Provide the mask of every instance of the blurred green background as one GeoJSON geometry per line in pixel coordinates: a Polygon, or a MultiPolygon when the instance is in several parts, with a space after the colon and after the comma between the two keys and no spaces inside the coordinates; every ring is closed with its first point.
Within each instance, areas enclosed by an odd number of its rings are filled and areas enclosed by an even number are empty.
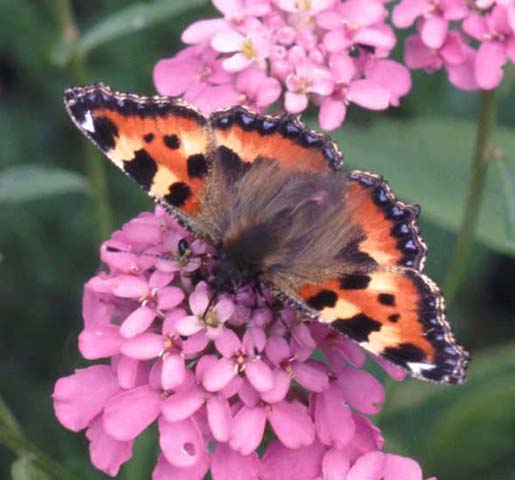
{"type": "MultiPolygon", "coordinates": [[[[88,190],[86,142],[66,116],[62,101],[63,89],[77,82],[78,72],[67,60],[69,51],[59,18],[66,1],[0,0],[0,322],[0,391],[28,438],[83,479],[107,478],[90,466],[85,435],[68,432],[54,418],[50,396],[56,379],[83,365],[77,350],[77,335],[81,328],[81,286],[98,268],[99,227],[88,190]]],[[[441,480],[515,480],[515,200],[515,98],[513,70],[508,70],[497,95],[498,110],[495,144],[504,151],[506,157],[491,164],[476,244],[459,292],[449,307],[449,317],[460,341],[473,352],[468,384],[456,388],[425,384],[410,379],[400,384],[387,383],[387,398],[381,416],[375,419],[383,429],[387,451],[413,456],[421,462],[426,476],[435,475],[441,480]]],[[[334,135],[345,154],[348,166],[381,172],[401,199],[422,204],[421,227],[430,252],[425,271],[441,284],[445,277],[463,208],[474,137],[477,95],[461,92],[449,86],[444,74],[414,73],[414,87],[398,109],[380,113],[351,110],[348,122],[334,135]]],[[[119,90],[153,95],[152,67],[161,58],[173,55],[180,47],[180,31],[194,19],[217,15],[207,1],[162,0],[142,6],[130,0],[72,2],[82,39],[81,48],[88,54],[82,78],[87,82],[101,81],[119,90]]],[[[115,229],[140,211],[154,208],[150,199],[110,165],[106,165],[108,191],[115,229]]],[[[130,480],[149,478],[156,448],[152,431],[139,439],[133,460],[122,469],[119,478],[130,480]]],[[[0,478],[11,478],[11,465],[17,456],[0,446],[0,478]]]]}

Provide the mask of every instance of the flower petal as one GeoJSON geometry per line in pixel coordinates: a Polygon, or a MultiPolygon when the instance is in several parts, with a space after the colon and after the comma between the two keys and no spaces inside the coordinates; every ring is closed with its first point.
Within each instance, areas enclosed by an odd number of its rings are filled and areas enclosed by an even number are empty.
{"type": "Polygon", "coordinates": [[[124,441],[132,440],[151,424],[158,416],[160,411],[161,401],[159,393],[148,385],[144,385],[127,391],[122,392],[110,399],[105,408],[103,415],[103,427],[108,434],[117,440],[124,441]]]}
{"type": "Polygon", "coordinates": [[[207,418],[210,429],[215,439],[220,442],[228,442],[232,423],[232,416],[228,400],[218,395],[214,395],[209,398],[206,405],[207,409],[207,418]]]}
{"type": "Polygon", "coordinates": [[[61,378],[56,382],[52,396],[55,414],[61,424],[70,430],[77,432],[87,427],[90,422],[102,411],[107,401],[120,391],[116,377],[111,366],[99,365],[77,370],[73,375],[61,378]]]}
{"type": "Polygon", "coordinates": [[[258,480],[260,466],[260,462],[255,452],[245,456],[240,453],[235,451],[223,443],[217,443],[214,454],[211,459],[211,473],[214,480],[258,480]]]}
{"type": "Polygon", "coordinates": [[[89,449],[91,461],[96,468],[113,477],[117,475],[121,465],[130,459],[132,455],[132,451],[133,441],[119,441],[109,436],[103,429],[101,417],[97,417],[91,424],[86,432],[86,436],[90,442],[89,449]]]}
{"type": "Polygon", "coordinates": [[[315,438],[315,429],[306,407],[298,403],[291,403],[283,401],[271,406],[268,414],[268,418],[273,429],[279,439],[286,447],[294,449],[311,445],[315,438]]]}
{"type": "Polygon", "coordinates": [[[191,467],[199,462],[205,454],[205,449],[204,442],[199,427],[193,418],[189,418],[178,422],[168,422],[161,417],[158,422],[159,428],[159,443],[164,456],[169,463],[175,467],[184,468],[191,467]]]}
{"type": "Polygon", "coordinates": [[[183,420],[193,415],[204,403],[204,392],[199,386],[194,385],[189,388],[177,392],[171,395],[162,402],[161,411],[165,419],[169,422],[175,422],[183,420]]]}
{"type": "Polygon", "coordinates": [[[150,326],[156,316],[156,311],[153,309],[146,306],[141,306],[132,312],[122,323],[119,330],[121,335],[126,338],[130,338],[145,332],[150,326]]]}
{"type": "Polygon", "coordinates": [[[238,451],[245,456],[255,451],[261,442],[263,436],[266,420],[266,415],[265,410],[261,407],[257,407],[251,408],[244,405],[233,419],[233,424],[230,435],[229,442],[232,449],[238,451]]]}

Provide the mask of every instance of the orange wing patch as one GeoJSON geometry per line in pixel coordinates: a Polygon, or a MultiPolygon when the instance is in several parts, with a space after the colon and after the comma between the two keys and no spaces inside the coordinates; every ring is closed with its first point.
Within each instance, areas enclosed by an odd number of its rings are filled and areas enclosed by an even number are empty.
{"type": "Polygon", "coordinates": [[[349,175],[349,182],[345,207],[349,212],[352,222],[357,225],[362,232],[362,238],[358,245],[359,251],[368,254],[378,265],[401,266],[422,270],[425,259],[427,248],[420,235],[417,223],[419,211],[418,206],[405,204],[396,199],[388,184],[379,176],[367,172],[353,171],[349,175]]]}
{"type": "Polygon", "coordinates": [[[202,177],[208,172],[209,153],[212,141],[206,119],[193,108],[167,98],[157,97],[150,98],[127,94],[118,94],[101,85],[68,89],[65,94],[65,103],[72,118],[78,127],[120,168],[130,176],[153,197],[188,214],[194,213],[199,207],[199,199],[202,186],[202,177]]]}
{"type": "Polygon", "coordinates": [[[465,372],[469,356],[455,341],[445,317],[444,300],[438,287],[427,277],[413,269],[401,268],[377,269],[372,272],[347,274],[338,279],[327,282],[322,285],[310,284],[302,286],[297,293],[311,309],[319,314],[319,321],[330,324],[334,328],[344,333],[368,350],[382,356],[403,367],[416,377],[439,382],[460,383],[464,381],[465,372]]]}
{"type": "Polygon", "coordinates": [[[216,144],[227,148],[245,162],[252,162],[259,158],[270,158],[279,161],[282,168],[289,168],[299,171],[328,171],[341,168],[343,159],[336,144],[327,136],[310,130],[295,117],[289,116],[276,117],[256,114],[243,107],[235,107],[215,112],[211,115],[210,120],[213,129],[216,144]]]}

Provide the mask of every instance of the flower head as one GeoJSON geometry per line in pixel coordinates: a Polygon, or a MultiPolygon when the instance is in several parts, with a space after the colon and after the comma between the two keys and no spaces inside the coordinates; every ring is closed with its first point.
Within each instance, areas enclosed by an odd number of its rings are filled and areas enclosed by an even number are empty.
{"type": "MultiPolygon", "coordinates": [[[[153,475],[154,480],[177,478],[201,480],[209,468],[214,480],[248,479],[391,478],[421,479],[420,467],[411,459],[382,453],[382,436],[366,416],[379,412],[384,396],[382,385],[362,368],[367,356],[359,346],[322,324],[307,321],[288,305],[271,305],[269,293],[244,285],[235,292],[215,292],[210,285],[217,250],[188,234],[159,207],[154,214],[140,214],[102,245],[101,256],[106,268],[86,283],[83,302],[84,328],[79,338],[80,351],[86,359],[109,359],[109,363],[91,365],[57,381],[53,395],[56,417],[67,428],[74,431],[86,430],[92,464],[107,474],[115,477],[121,465],[131,457],[134,440],[152,423],[158,424],[160,453],[153,475]],[[316,348],[323,352],[324,360],[311,358],[316,348]],[[273,437],[264,443],[264,432],[268,428],[273,437]],[[260,456],[256,450],[264,444],[265,454],[260,456]]],[[[402,379],[399,369],[385,365],[395,378],[402,379]]]]}

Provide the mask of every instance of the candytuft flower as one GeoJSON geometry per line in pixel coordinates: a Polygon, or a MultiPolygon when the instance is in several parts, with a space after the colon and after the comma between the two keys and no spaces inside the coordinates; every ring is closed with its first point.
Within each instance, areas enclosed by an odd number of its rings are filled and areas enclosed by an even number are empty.
{"type": "MultiPolygon", "coordinates": [[[[106,359],[110,362],[89,366],[57,381],[53,396],[55,414],[64,427],[74,431],[86,430],[92,464],[108,475],[116,476],[121,465],[131,458],[134,440],[152,423],[158,424],[160,454],[153,473],[153,480],[174,478],[201,480],[209,469],[214,480],[245,479],[386,479],[422,480],[421,468],[411,459],[381,452],[384,439],[368,417],[378,412],[385,397],[381,384],[362,368],[367,356],[359,346],[322,324],[306,321],[291,307],[273,302],[269,294],[244,285],[235,292],[215,292],[211,285],[214,249],[184,230],[159,206],[153,214],[147,212],[128,222],[100,247],[104,269],[85,284],[83,306],[84,326],[79,343],[81,352],[86,359],[106,359]],[[324,357],[311,358],[317,348],[324,357]],[[257,455],[258,447],[262,447],[265,454],[257,455]]],[[[396,367],[384,365],[394,378],[401,380],[404,374],[396,367]]]]}
{"type": "Polygon", "coordinates": [[[181,39],[190,46],[171,59],[159,61],[154,72],[154,81],[159,94],[182,94],[207,114],[217,107],[205,101],[203,94],[194,99],[190,91],[203,85],[208,93],[218,81],[207,74],[220,66],[229,77],[223,80],[224,107],[243,104],[261,112],[276,102],[287,112],[294,114],[303,112],[310,104],[323,107],[320,117],[321,126],[328,130],[336,129],[344,121],[347,103],[353,102],[364,108],[379,110],[398,105],[398,99],[409,91],[411,85],[408,68],[388,58],[396,42],[392,28],[387,24],[388,12],[381,0],[347,0],[343,2],[332,0],[297,0],[255,1],[231,0],[230,2],[212,1],[224,17],[197,21],[184,31],[181,39]],[[186,75],[175,70],[189,56],[183,52],[192,52],[201,57],[207,56],[212,64],[202,67],[197,60],[185,67],[186,75]],[[335,55],[348,57],[352,67],[342,75],[331,66],[335,55]],[[376,80],[387,77],[395,64],[397,87],[376,80]],[[353,93],[347,94],[346,90],[352,83],[361,100],[354,101],[353,93]],[[229,87],[239,93],[234,96],[228,94],[229,87]]]}

